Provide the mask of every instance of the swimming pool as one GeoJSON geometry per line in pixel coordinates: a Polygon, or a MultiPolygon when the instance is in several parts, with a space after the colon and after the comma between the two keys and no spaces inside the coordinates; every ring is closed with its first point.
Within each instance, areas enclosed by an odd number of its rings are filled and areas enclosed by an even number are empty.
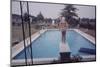
{"type": "MultiPolygon", "coordinates": [[[[34,41],[32,42],[32,46],[33,58],[39,58],[37,59],[42,58],[59,58],[60,57],[59,50],[60,52],[59,45],[61,41],[61,32],[58,30],[49,30],[44,33],[38,38],[34,41]]],[[[89,48],[94,49],[96,48],[94,44],[89,41],[82,36],[76,32],[72,30],[68,30],[66,36],[66,40],[67,38],[66,42],[68,42],[68,44],[71,50],[71,55],[91,55],[87,53],[83,53],[79,52],[79,49],[83,47],[85,48],[89,48]]],[[[21,51],[21,52],[14,57],[14,59],[25,59],[25,57],[24,50],[21,51]]],[[[27,52],[27,58],[30,59],[31,58],[30,55],[30,51],[29,46],[26,48],[27,52]]]]}

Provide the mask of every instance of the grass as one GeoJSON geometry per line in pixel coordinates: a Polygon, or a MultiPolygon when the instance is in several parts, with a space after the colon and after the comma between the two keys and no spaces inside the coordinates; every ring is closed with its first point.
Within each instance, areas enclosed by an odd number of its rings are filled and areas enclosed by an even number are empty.
{"type": "MultiPolygon", "coordinates": [[[[22,27],[21,25],[17,26],[19,25],[15,25],[13,26],[12,24],[11,36],[12,40],[11,38],[12,42],[12,46],[13,46],[18,43],[22,41],[23,40],[23,36],[22,27]]],[[[39,31],[39,29],[35,29],[34,26],[31,25],[31,35],[32,35],[38,31],[39,31]]],[[[29,29],[27,28],[25,28],[25,38],[29,37],[29,29]]]]}
{"type": "Polygon", "coordinates": [[[96,31],[92,29],[80,28],[79,27],[80,30],[94,37],[95,39],[96,36],[96,32],[95,34],[96,31]]]}

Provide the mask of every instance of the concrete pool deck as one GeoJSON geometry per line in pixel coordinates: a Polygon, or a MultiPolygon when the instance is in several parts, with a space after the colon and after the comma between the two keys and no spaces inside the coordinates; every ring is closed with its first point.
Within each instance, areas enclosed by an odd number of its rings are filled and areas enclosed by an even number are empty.
{"type": "Polygon", "coordinates": [[[80,56],[84,59],[81,59],[81,61],[91,61],[96,60],[96,56],[94,55],[89,55],[87,56],[80,56]]]}
{"type": "MultiPolygon", "coordinates": [[[[60,59],[57,57],[55,58],[43,58],[33,59],[34,63],[32,64],[37,64],[50,63],[54,61],[55,59],[56,61],[60,59]]],[[[23,42],[23,41],[17,44],[13,47],[12,48],[12,58],[14,57],[24,49],[23,42]]],[[[88,40],[94,44],[95,44],[95,38],[77,29],[70,29],[68,30],[73,30],[80,34],[81,35],[88,40]]],[[[37,32],[31,36],[32,40],[33,41],[34,41],[42,34],[48,30],[60,30],[58,29],[44,29],[46,30],[41,30],[38,32],[37,32]]],[[[66,46],[64,45],[66,44],[61,43],[59,44],[60,48],[60,52],[70,52],[70,47],[69,49],[68,42],[66,46]],[[61,45],[62,45],[62,46],[61,47],[61,45]]],[[[21,65],[19,64],[25,65],[25,59],[16,59],[18,60],[12,59],[12,66],[13,65],[21,65]]],[[[29,46],[30,44],[29,38],[25,39],[26,42],[27,40],[27,45],[25,46],[29,46]]],[[[84,58],[85,57],[85,59],[86,59],[91,57],[89,55],[87,58],[87,56],[82,57],[84,58]]],[[[27,59],[29,64],[31,63],[30,59],[27,59]]],[[[93,57],[94,59],[94,56],[93,57]]],[[[83,60],[84,60],[84,59],[83,59],[83,60]]]]}
{"type": "MultiPolygon", "coordinates": [[[[47,64],[45,63],[51,63],[55,61],[58,61],[60,59],[58,58],[37,58],[33,59],[33,64],[45,64],[43,63],[47,64]]],[[[25,63],[25,59],[20,59],[22,60],[18,59],[20,60],[12,60],[12,65],[27,65],[25,63]]],[[[27,64],[32,64],[31,59],[27,59],[27,64]]]]}

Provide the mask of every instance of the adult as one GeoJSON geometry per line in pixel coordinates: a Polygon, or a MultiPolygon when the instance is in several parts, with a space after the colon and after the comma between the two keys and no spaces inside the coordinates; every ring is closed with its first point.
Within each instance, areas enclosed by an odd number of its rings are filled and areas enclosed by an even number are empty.
{"type": "Polygon", "coordinates": [[[59,26],[61,31],[62,37],[62,42],[64,42],[65,44],[66,38],[66,31],[68,28],[68,24],[65,19],[65,17],[61,16],[60,18],[60,22],[59,26]]]}

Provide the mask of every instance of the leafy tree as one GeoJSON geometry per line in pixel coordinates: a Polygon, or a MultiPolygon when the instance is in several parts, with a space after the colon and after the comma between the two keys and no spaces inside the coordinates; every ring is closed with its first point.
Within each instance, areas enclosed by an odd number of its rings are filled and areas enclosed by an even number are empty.
{"type": "Polygon", "coordinates": [[[42,21],[44,20],[44,18],[41,12],[37,15],[37,20],[42,21]]]}
{"type": "Polygon", "coordinates": [[[24,13],[24,21],[27,22],[30,20],[29,17],[28,13],[24,13]]]}
{"type": "Polygon", "coordinates": [[[78,20],[74,18],[78,18],[78,16],[76,12],[76,10],[79,10],[76,8],[71,4],[68,5],[66,5],[64,9],[62,11],[61,15],[65,17],[66,21],[71,25],[74,25],[72,24],[76,25],[78,21],[78,20]]]}

